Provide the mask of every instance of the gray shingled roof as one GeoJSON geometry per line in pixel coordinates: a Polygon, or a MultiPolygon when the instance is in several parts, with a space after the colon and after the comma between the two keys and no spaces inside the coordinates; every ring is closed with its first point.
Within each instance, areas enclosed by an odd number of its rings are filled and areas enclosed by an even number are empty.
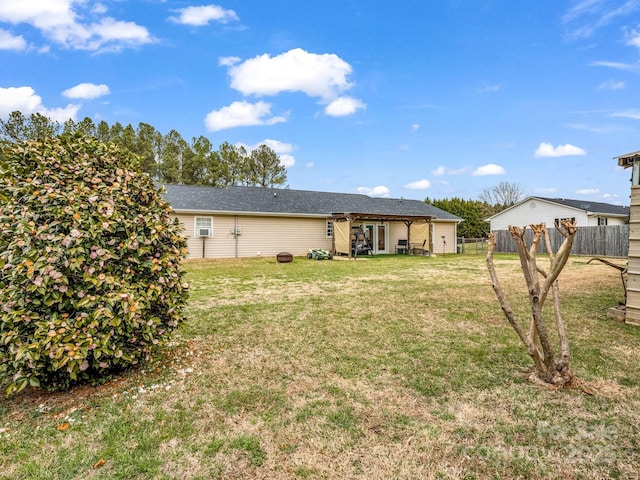
{"type": "Polygon", "coordinates": [[[222,188],[180,185],[165,185],[166,192],[163,196],[171,205],[175,212],[222,212],[268,214],[310,215],[329,216],[333,213],[352,213],[417,216],[430,216],[434,219],[456,221],[463,219],[418,200],[375,198],[359,194],[351,194],[283,189],[235,186],[222,188]]]}
{"type": "Polygon", "coordinates": [[[572,199],[556,198],[534,197],[539,199],[574,208],[596,214],[616,215],[623,216],[628,216],[630,212],[629,207],[614,205],[606,203],[572,199]]]}

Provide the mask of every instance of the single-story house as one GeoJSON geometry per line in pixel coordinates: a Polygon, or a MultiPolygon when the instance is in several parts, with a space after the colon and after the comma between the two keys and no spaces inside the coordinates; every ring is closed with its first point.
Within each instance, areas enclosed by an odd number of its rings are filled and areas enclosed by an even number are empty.
{"type": "Polygon", "coordinates": [[[621,225],[628,223],[630,210],[628,206],[621,206],[605,203],[582,200],[576,200],[560,198],[549,198],[532,196],[486,219],[490,224],[490,231],[507,230],[509,225],[520,226],[543,223],[550,227],[562,220],[575,219],[578,227],[605,225],[621,225]]]}
{"type": "Polygon", "coordinates": [[[175,215],[183,225],[188,239],[189,258],[227,258],[261,256],[274,256],[284,251],[297,256],[306,255],[310,248],[320,248],[349,256],[353,254],[349,240],[355,231],[365,235],[373,254],[396,253],[396,247],[404,242],[411,248],[433,254],[456,253],[457,224],[463,219],[418,200],[375,198],[360,194],[353,194],[238,186],[222,188],[180,185],[165,185],[164,197],[170,204],[175,215]]]}

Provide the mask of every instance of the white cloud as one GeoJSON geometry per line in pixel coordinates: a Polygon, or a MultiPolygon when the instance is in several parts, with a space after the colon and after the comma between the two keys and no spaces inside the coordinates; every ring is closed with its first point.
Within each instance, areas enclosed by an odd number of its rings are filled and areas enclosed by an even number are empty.
{"type": "Polygon", "coordinates": [[[35,113],[39,113],[55,121],[63,122],[71,118],[75,120],[77,114],[82,105],[70,104],[65,107],[50,109],[45,107],[42,103],[42,99],[31,87],[25,86],[23,87],[14,87],[4,88],[0,87],[0,117],[5,118],[12,112],[17,110],[22,112],[25,116],[35,113]]]}
{"type": "Polygon", "coordinates": [[[458,175],[466,173],[468,171],[468,167],[462,167],[457,169],[453,169],[448,167],[440,166],[430,172],[435,176],[450,175],[458,175]]]}
{"type": "Polygon", "coordinates": [[[89,50],[95,50],[104,49],[116,51],[125,46],[133,47],[154,41],[145,27],[138,25],[133,22],[118,21],[110,17],[104,17],[99,23],[93,24],[89,27],[89,32],[91,36],[85,48],[89,50]]]}
{"type": "Polygon", "coordinates": [[[217,5],[206,5],[204,6],[192,6],[177,10],[175,11],[180,14],[176,17],[168,17],[174,22],[187,25],[198,26],[203,26],[208,24],[212,21],[217,21],[221,23],[227,23],[230,21],[238,20],[238,17],[235,11],[231,10],[227,10],[217,5]]]}
{"type": "Polygon", "coordinates": [[[332,101],[325,109],[325,113],[330,116],[345,116],[350,115],[354,113],[359,109],[366,109],[366,105],[362,101],[346,96],[340,97],[332,101]]]}
{"type": "Polygon", "coordinates": [[[505,170],[502,166],[492,163],[479,167],[470,174],[473,176],[478,176],[499,175],[503,175],[507,172],[505,170]]]}
{"type": "Polygon", "coordinates": [[[233,56],[229,56],[227,57],[220,57],[218,63],[221,66],[231,66],[235,65],[241,61],[241,58],[233,56]]]}
{"type": "Polygon", "coordinates": [[[76,121],[77,114],[80,109],[82,105],[74,104],[70,104],[65,107],[61,107],[52,109],[45,109],[38,113],[41,113],[52,120],[62,123],[70,119],[76,121]]]}
{"type": "Polygon", "coordinates": [[[280,162],[285,168],[289,168],[293,166],[296,162],[295,157],[289,154],[280,154],[279,156],[280,162]]]}
{"type": "Polygon", "coordinates": [[[425,179],[421,179],[421,180],[416,181],[408,183],[409,184],[404,185],[404,188],[410,189],[421,190],[427,189],[431,187],[431,183],[429,180],[425,179]]]}
{"type": "Polygon", "coordinates": [[[625,82],[622,81],[608,80],[601,83],[598,88],[600,89],[607,90],[620,90],[625,88],[625,82]]]}
{"type": "Polygon", "coordinates": [[[62,92],[62,95],[68,98],[81,99],[91,99],[110,94],[110,88],[105,84],[98,85],[90,83],[81,83],[71,88],[67,89],[62,92]]]}
{"type": "Polygon", "coordinates": [[[413,132],[417,131],[420,127],[420,125],[416,123],[411,126],[411,131],[413,132]]]}
{"type": "Polygon", "coordinates": [[[385,186],[376,186],[372,188],[368,187],[358,187],[357,191],[359,193],[374,197],[389,197],[390,190],[385,186]]]}
{"type": "Polygon", "coordinates": [[[610,24],[618,18],[628,16],[633,14],[640,9],[640,3],[636,0],[628,0],[612,6],[609,1],[597,0],[579,0],[574,2],[569,10],[563,15],[562,20],[565,25],[568,29],[568,39],[583,39],[591,37],[596,31],[610,24]]]}
{"type": "Polygon", "coordinates": [[[106,11],[104,5],[100,3],[101,8],[92,8],[87,2],[80,0],[52,0],[46,1],[24,0],[3,0],[0,4],[0,21],[16,25],[27,24],[40,31],[44,37],[66,48],[81,50],[100,51],[118,51],[125,47],[135,47],[156,41],[146,28],[131,22],[120,21],[107,16],[102,16],[106,11]]]}
{"type": "Polygon", "coordinates": [[[305,163],[305,167],[309,169],[314,168],[315,164],[313,161],[312,161],[305,163]]]}
{"type": "Polygon", "coordinates": [[[613,113],[610,115],[611,117],[626,118],[636,120],[640,120],[640,109],[630,109],[622,111],[613,113]]]}
{"type": "Polygon", "coordinates": [[[105,14],[108,10],[106,6],[104,4],[100,3],[95,3],[91,8],[91,12],[95,14],[105,14]]]}
{"type": "Polygon", "coordinates": [[[22,36],[15,36],[10,32],[6,30],[0,28],[0,50],[24,50],[27,48],[27,44],[25,40],[22,36]]]}
{"type": "Polygon", "coordinates": [[[282,165],[286,168],[292,167],[295,163],[295,157],[290,153],[294,151],[294,147],[292,144],[270,139],[266,139],[260,142],[259,142],[252,146],[241,144],[237,144],[237,146],[243,146],[249,153],[262,145],[265,145],[274,151],[278,156],[282,165]]]}
{"type": "Polygon", "coordinates": [[[603,61],[596,61],[589,64],[592,66],[598,66],[616,69],[619,70],[632,72],[636,72],[640,71],[640,65],[636,64],[631,64],[619,62],[603,61]]]}
{"type": "Polygon", "coordinates": [[[637,30],[633,30],[627,33],[627,45],[635,47],[640,49],[640,34],[637,30]]]}
{"type": "Polygon", "coordinates": [[[579,189],[574,192],[575,193],[581,195],[594,195],[599,193],[601,191],[597,188],[588,188],[586,189],[579,189]]]}
{"type": "Polygon", "coordinates": [[[20,110],[25,114],[36,113],[39,109],[43,109],[41,97],[36,94],[32,87],[14,87],[4,88],[0,87],[0,116],[5,117],[13,111],[20,110]]]}
{"type": "Polygon", "coordinates": [[[208,131],[214,132],[225,129],[242,126],[271,125],[286,121],[286,116],[271,116],[271,104],[261,101],[254,104],[244,101],[234,102],[230,105],[219,110],[210,112],[205,118],[205,125],[208,131]]]}
{"type": "Polygon", "coordinates": [[[496,85],[492,85],[486,86],[480,89],[480,93],[492,93],[500,91],[502,89],[502,85],[498,84],[494,84],[496,85]]]}
{"type": "Polygon", "coordinates": [[[604,199],[610,200],[608,199],[615,199],[619,198],[618,194],[613,194],[605,193],[600,196],[604,199]]]}
{"type": "MultiPolygon", "coordinates": [[[[231,78],[231,87],[246,95],[255,95],[259,96],[276,95],[282,92],[302,92],[311,97],[319,97],[329,103],[354,85],[347,80],[347,76],[353,72],[349,64],[334,54],[316,54],[307,52],[301,48],[297,48],[273,57],[267,54],[261,55],[230,66],[228,73],[231,78]]],[[[222,64],[229,65],[229,57],[220,60],[222,64]]]]}
{"type": "Polygon", "coordinates": [[[534,152],[534,157],[538,158],[545,157],[554,157],[575,156],[579,156],[586,155],[586,151],[580,148],[570,144],[559,145],[555,147],[551,144],[542,142],[534,152]]]}

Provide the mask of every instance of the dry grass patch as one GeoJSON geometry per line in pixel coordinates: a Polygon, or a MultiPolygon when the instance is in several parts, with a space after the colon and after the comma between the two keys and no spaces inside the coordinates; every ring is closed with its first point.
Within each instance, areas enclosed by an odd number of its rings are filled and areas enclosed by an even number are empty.
{"type": "MultiPolygon", "coordinates": [[[[530,362],[496,303],[482,257],[375,257],[364,262],[319,262],[296,258],[292,264],[276,264],[273,258],[189,263],[189,280],[194,286],[188,321],[180,339],[153,363],[102,386],[78,388],[66,393],[50,394],[34,391],[0,401],[0,452],[0,478],[301,479],[479,479],[632,478],[640,468],[638,457],[640,413],[640,331],[608,320],[605,309],[623,294],[617,270],[588,264],[585,259],[573,258],[560,278],[566,318],[574,353],[574,369],[588,390],[556,391],[535,386],[525,381],[530,362]],[[72,420],[65,431],[55,429],[62,418],[72,420]],[[92,468],[102,458],[104,466],[92,468]]],[[[498,256],[495,262],[508,292],[525,316],[528,308],[516,299],[526,298],[516,256],[498,256]]]]}

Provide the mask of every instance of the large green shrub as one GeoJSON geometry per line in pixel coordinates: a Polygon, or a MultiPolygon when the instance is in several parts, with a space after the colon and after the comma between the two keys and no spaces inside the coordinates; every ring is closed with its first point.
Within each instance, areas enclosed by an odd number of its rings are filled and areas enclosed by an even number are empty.
{"type": "Polygon", "coordinates": [[[0,146],[4,172],[0,183],[0,237],[0,382],[8,385],[7,394],[17,392],[29,385],[52,389],[66,388],[79,381],[96,381],[148,358],[153,349],[162,344],[182,321],[182,312],[188,293],[180,264],[186,253],[186,244],[177,221],[170,218],[170,206],[164,201],[148,175],[140,171],[136,159],[112,145],[106,145],[88,137],[64,136],[53,139],[0,146]]]}

